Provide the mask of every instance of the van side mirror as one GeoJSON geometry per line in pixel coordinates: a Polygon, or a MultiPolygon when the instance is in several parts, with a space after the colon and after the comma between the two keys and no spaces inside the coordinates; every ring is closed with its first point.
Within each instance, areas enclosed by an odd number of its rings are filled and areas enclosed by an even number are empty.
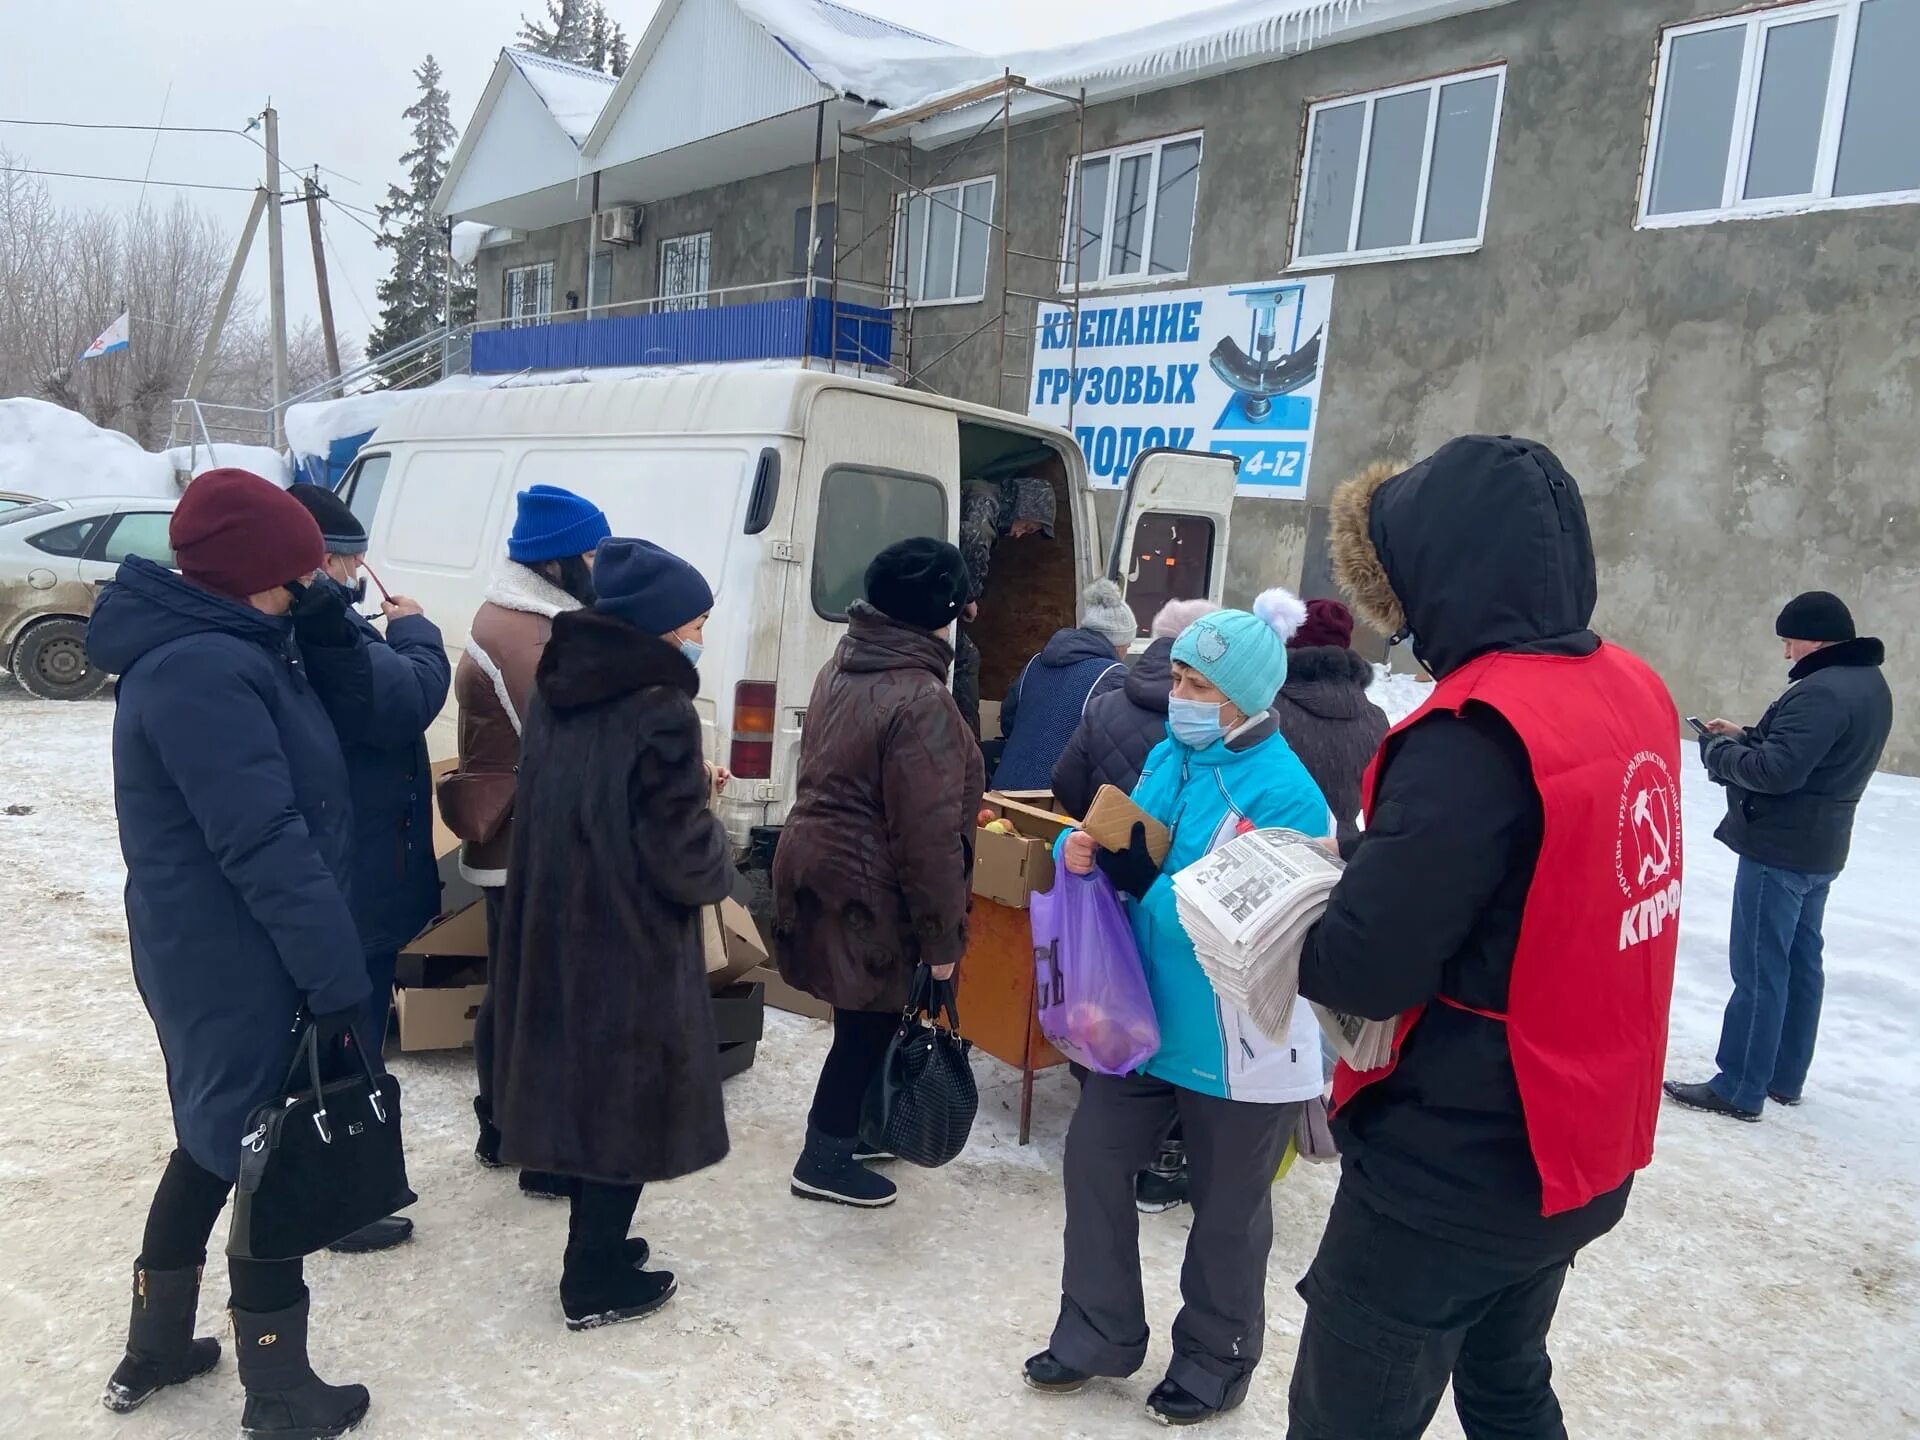
{"type": "Polygon", "coordinates": [[[762,450],[757,464],[743,531],[747,535],[755,535],[763,532],[771,522],[778,496],[780,469],[780,457],[777,449],[769,447],[762,450]]]}

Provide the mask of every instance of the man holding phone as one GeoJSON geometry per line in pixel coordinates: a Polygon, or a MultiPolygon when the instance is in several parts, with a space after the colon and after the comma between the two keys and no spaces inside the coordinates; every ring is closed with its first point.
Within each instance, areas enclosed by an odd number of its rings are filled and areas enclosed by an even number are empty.
{"type": "Polygon", "coordinates": [[[1829,888],[1846,862],[1855,809],[1878,763],[1891,728],[1892,699],[1883,675],[1884,647],[1879,639],[1857,636],[1852,616],[1839,597],[1816,590],[1790,600],[1776,621],[1792,683],[1755,727],[1742,727],[1724,719],[1689,721],[1701,735],[1702,757],[1710,776],[1728,791],[1728,815],[1715,834],[1740,856],[1735,885],[1730,952],[1734,991],[1726,1010],[1714,1077],[1699,1083],[1666,1082],[1665,1092],[1681,1105],[1748,1122],[1760,1120],[1766,1100],[1797,1106],[1814,1052],[1824,986],[1822,925],[1829,888]]]}

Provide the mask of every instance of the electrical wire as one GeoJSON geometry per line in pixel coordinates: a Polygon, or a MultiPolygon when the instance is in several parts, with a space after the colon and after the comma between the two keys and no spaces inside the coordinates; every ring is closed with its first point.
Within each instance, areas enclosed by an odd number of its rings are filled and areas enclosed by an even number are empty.
{"type": "Polygon", "coordinates": [[[362,298],[352,277],[332,239],[326,219],[323,215],[321,221],[322,240],[328,254],[332,256],[335,268],[367,327],[369,336],[378,328],[368,307],[362,298]]]}
{"type": "MultiPolygon", "coordinates": [[[[265,152],[264,142],[246,130],[229,127],[178,125],[63,121],[0,116],[0,125],[14,125],[47,128],[231,135],[240,137],[265,152]]],[[[315,164],[304,168],[292,166],[283,160],[280,167],[283,172],[298,178],[307,170],[318,169],[350,184],[364,188],[363,182],[325,165],[315,164]]]]}
{"type": "Polygon", "coordinates": [[[378,241],[384,238],[381,233],[358,216],[350,209],[331,197],[326,196],[328,203],[335,206],[351,221],[365,230],[378,241]]]}
{"type": "Polygon", "coordinates": [[[30,167],[6,165],[0,167],[0,172],[120,183],[145,184],[175,188],[182,188],[252,194],[259,190],[259,186],[240,186],[165,180],[144,180],[140,177],[118,176],[68,172],[30,167]]]}

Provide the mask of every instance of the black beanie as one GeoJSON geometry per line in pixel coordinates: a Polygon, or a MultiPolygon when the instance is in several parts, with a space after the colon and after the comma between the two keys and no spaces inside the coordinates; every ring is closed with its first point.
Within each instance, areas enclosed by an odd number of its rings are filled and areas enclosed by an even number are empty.
{"type": "Polygon", "coordinates": [[[368,537],[364,527],[345,502],[329,489],[315,484],[300,482],[288,487],[289,496],[299,502],[313,517],[320,529],[328,554],[359,555],[368,551],[368,537]]]}
{"type": "Polygon", "coordinates": [[[865,574],[865,589],[868,602],[891,619],[932,632],[953,624],[968,602],[969,583],[965,564],[957,547],[947,542],[930,538],[913,538],[894,543],[876,556],[865,574]]]}
{"type": "Polygon", "coordinates": [[[647,540],[612,537],[599,542],[593,573],[594,610],[620,618],[645,633],[663,638],[713,610],[714,598],[708,582],[688,561],[647,540]]]}
{"type": "Polygon", "coordinates": [[[1781,639],[1834,643],[1857,639],[1855,624],[1848,608],[1837,596],[1825,591],[1812,591],[1796,596],[1781,611],[1776,623],[1776,633],[1781,639]]]}

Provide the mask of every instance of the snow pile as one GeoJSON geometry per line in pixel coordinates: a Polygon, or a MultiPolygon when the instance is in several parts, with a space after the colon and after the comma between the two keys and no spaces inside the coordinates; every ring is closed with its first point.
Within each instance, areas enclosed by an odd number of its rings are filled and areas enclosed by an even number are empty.
{"type": "Polygon", "coordinates": [[[583,143],[592,130],[616,82],[615,78],[588,68],[518,49],[509,49],[507,53],[548,110],[577,146],[583,143]]]}
{"type": "Polygon", "coordinates": [[[286,410],[285,427],[290,449],[296,457],[326,457],[334,441],[372,432],[417,395],[417,391],[376,391],[344,398],[293,405],[286,410]]]}
{"type": "Polygon", "coordinates": [[[162,453],[172,470],[190,472],[196,478],[210,470],[221,468],[236,468],[251,472],[283,487],[292,483],[293,475],[288,457],[270,447],[216,442],[211,444],[176,446],[162,453]]]}
{"type": "Polygon", "coordinates": [[[178,494],[169,457],[148,452],[128,435],[98,427],[81,414],[47,402],[25,398],[0,399],[0,489],[51,499],[74,499],[98,496],[176,498],[178,494]]]}
{"type": "Polygon", "coordinates": [[[976,84],[1002,73],[1001,61],[823,0],[735,0],[741,11],[789,49],[818,80],[842,94],[903,107],[918,102],[920,97],[976,84]]]}
{"type": "Polygon", "coordinates": [[[450,251],[457,264],[469,267],[475,263],[479,250],[488,244],[512,234],[510,230],[479,222],[461,221],[453,225],[450,240],[450,251]]]}
{"type": "Polygon", "coordinates": [[[1368,699],[1385,713],[1390,723],[1397,724],[1425,704],[1433,692],[1433,683],[1424,676],[1391,672],[1385,664],[1375,664],[1374,669],[1375,677],[1368,689],[1368,699]]]}

